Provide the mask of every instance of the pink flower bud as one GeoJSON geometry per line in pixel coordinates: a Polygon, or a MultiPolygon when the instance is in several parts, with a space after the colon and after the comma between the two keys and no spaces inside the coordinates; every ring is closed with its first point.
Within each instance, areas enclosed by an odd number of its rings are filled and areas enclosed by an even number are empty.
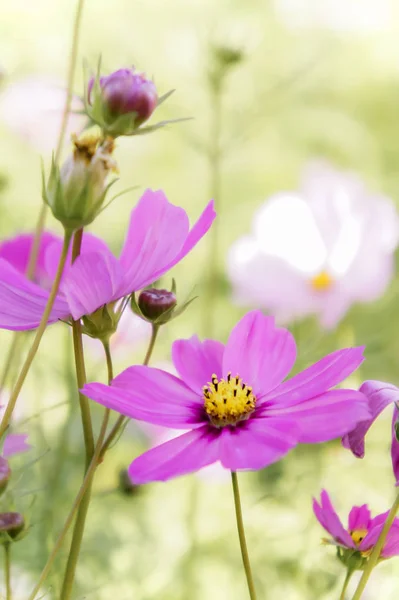
{"type": "Polygon", "coordinates": [[[168,290],[151,288],[141,292],[138,301],[139,308],[144,316],[150,320],[157,319],[162,315],[171,310],[176,304],[176,297],[174,293],[168,290]]]}

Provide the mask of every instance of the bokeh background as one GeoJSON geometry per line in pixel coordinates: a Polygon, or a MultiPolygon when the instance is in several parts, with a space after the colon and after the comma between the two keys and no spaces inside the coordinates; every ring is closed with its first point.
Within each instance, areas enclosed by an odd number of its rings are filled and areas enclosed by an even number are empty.
{"type": "MultiPolygon", "coordinates": [[[[234,306],[225,270],[227,250],[238,237],[249,231],[254,211],[265,199],[277,191],[297,188],[303,167],[309,159],[322,158],[357,172],[369,186],[399,202],[399,7],[394,0],[133,0],[86,0],[75,93],[83,92],[83,59],[95,68],[100,54],[105,72],[133,64],[153,77],[161,94],[175,87],[176,92],[158,112],[164,118],[194,118],[151,135],[119,141],[116,154],[120,170],[119,189],[140,186],[118,200],[94,222],[93,231],[104,236],[115,251],[121,247],[130,211],[144,188],[163,188],[171,201],[184,207],[195,219],[212,194],[215,126],[220,128],[221,150],[217,256],[210,256],[210,242],[207,238],[173,272],[181,299],[192,293],[199,296],[184,315],[162,330],[152,364],[168,364],[172,340],[198,333],[224,339],[246,308],[234,306]],[[218,121],[209,76],[215,67],[215,50],[218,46],[241,51],[241,59],[227,74],[218,121]],[[209,267],[215,260],[218,273],[209,290],[209,267]]],[[[241,600],[246,598],[229,478],[216,469],[163,484],[154,484],[133,490],[126,486],[121,473],[135,456],[153,443],[154,431],[131,424],[98,471],[77,578],[75,598],[136,600],[241,600]]],[[[368,503],[374,512],[387,510],[395,494],[389,456],[390,430],[388,413],[375,425],[368,438],[366,459],[357,460],[337,442],[318,446],[300,446],[281,462],[262,472],[241,474],[242,496],[249,545],[260,600],[330,600],[337,598],[344,574],[331,548],[319,545],[323,533],[311,511],[311,498],[326,486],[343,517],[353,504],[368,503]]],[[[41,202],[40,156],[47,166],[55,143],[62,102],[75,2],[68,0],[17,0],[1,4],[0,35],[0,234],[2,239],[33,228],[41,202]]],[[[39,574],[82,479],[83,450],[68,327],[59,324],[48,331],[18,404],[18,429],[29,432],[33,450],[14,461],[13,502],[30,519],[31,533],[14,547],[15,598],[25,599],[39,574]]],[[[355,386],[366,377],[399,383],[398,277],[382,299],[366,306],[355,305],[335,330],[325,333],[312,317],[291,325],[299,346],[298,368],[306,366],[328,352],[348,344],[366,344],[367,360],[350,383],[355,386]]],[[[149,330],[136,325],[115,347],[116,371],[143,359],[149,330]]],[[[364,598],[396,598],[399,591],[399,563],[393,559],[377,569],[364,598]]],[[[90,340],[86,343],[89,379],[106,379],[101,350],[90,340]]],[[[65,545],[43,591],[44,598],[58,598],[67,549],[65,545]]],[[[2,357],[12,336],[1,331],[2,357]]],[[[49,216],[48,227],[59,232],[58,224],[49,216]]],[[[32,338],[26,334],[22,356],[32,338]]],[[[102,411],[93,407],[97,425],[102,411]]]]}

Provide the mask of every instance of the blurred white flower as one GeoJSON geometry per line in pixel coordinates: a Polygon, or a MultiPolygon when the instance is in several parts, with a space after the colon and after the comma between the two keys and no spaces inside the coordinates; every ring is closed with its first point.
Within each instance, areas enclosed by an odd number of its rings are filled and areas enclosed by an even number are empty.
{"type": "MultiPolygon", "coordinates": [[[[50,152],[55,149],[60,129],[66,94],[64,87],[50,79],[39,76],[30,76],[9,84],[5,81],[0,97],[0,120],[6,124],[11,130],[29,143],[40,152],[50,152]]],[[[72,133],[81,131],[86,120],[84,116],[73,112],[69,116],[65,139],[68,140],[72,133]]],[[[72,111],[82,110],[82,102],[75,96],[72,103],[72,111]]]]}
{"type": "Polygon", "coordinates": [[[286,26],[294,29],[309,28],[321,28],[341,33],[358,33],[362,34],[388,30],[394,24],[393,11],[393,0],[274,0],[276,10],[278,15],[286,26]]]}
{"type": "Polygon", "coordinates": [[[263,204],[254,217],[253,232],[234,243],[229,252],[227,269],[233,288],[233,297],[239,305],[261,307],[271,312],[281,323],[316,313],[323,327],[330,328],[335,326],[354,302],[370,302],[381,296],[391,280],[394,270],[394,251],[399,241],[399,218],[393,203],[387,198],[369,193],[360,179],[351,173],[337,171],[326,163],[314,162],[305,170],[301,192],[280,192],[263,204]]]}

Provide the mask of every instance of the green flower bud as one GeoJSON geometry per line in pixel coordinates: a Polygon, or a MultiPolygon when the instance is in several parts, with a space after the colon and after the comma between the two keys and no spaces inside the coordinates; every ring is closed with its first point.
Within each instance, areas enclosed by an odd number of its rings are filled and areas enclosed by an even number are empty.
{"type": "Polygon", "coordinates": [[[79,137],[73,136],[74,149],[72,155],[68,158],[60,169],[53,159],[49,178],[46,186],[43,178],[43,199],[50,207],[56,219],[60,221],[65,228],[72,231],[91,223],[100,211],[104,202],[106,194],[111,184],[107,184],[107,178],[110,172],[116,170],[116,164],[112,156],[114,148],[114,141],[110,138],[103,140],[99,134],[88,130],[79,137]]]}
{"type": "Polygon", "coordinates": [[[0,513],[0,543],[8,543],[10,539],[17,541],[21,535],[25,527],[25,522],[24,518],[20,513],[12,512],[8,512],[4,513],[0,513]]]}

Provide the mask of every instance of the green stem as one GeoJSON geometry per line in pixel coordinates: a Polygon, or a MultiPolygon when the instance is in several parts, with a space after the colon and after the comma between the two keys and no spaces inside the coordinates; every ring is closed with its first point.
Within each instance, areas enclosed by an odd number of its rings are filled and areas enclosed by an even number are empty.
{"type": "Polygon", "coordinates": [[[399,507],[399,494],[398,494],[391,508],[383,528],[377,541],[367,562],[362,575],[355,592],[352,600],[360,600],[364,590],[370,577],[372,571],[377,563],[386,540],[388,533],[398,511],[399,507]]]}
{"type": "Polygon", "coordinates": [[[84,480],[72,506],[67,518],[44,568],[39,579],[28,600],[34,600],[36,596],[47,577],[49,573],[55,558],[61,548],[67,534],[77,511],[87,491],[91,485],[96,468],[99,463],[99,458],[108,423],[109,412],[108,408],[105,413],[100,433],[96,445],[95,451],[89,467],[86,473],[84,480]]]}
{"type": "Polygon", "coordinates": [[[248,586],[249,595],[251,600],[256,600],[256,595],[254,583],[252,575],[250,561],[246,542],[244,525],[243,521],[242,512],[239,489],[237,473],[233,471],[231,472],[235,507],[237,526],[240,543],[242,558],[248,586]]]}
{"type": "Polygon", "coordinates": [[[71,233],[66,231],[64,237],[63,246],[56,274],[44,312],[31,347],[23,365],[11,394],[9,401],[0,425],[0,438],[3,436],[8,427],[19,395],[34,359],[47,326],[48,321],[58,292],[61,279],[67,258],[69,246],[71,238],[71,233]]]}
{"type": "Polygon", "coordinates": [[[11,544],[6,542],[4,545],[4,569],[5,573],[6,595],[6,600],[12,600],[11,576],[11,558],[10,554],[11,554],[10,550],[11,544]]]}
{"type": "MultiPolygon", "coordinates": [[[[223,80],[219,79],[211,83],[211,129],[209,159],[210,181],[210,197],[214,199],[215,209],[219,217],[221,212],[221,160],[222,156],[221,149],[221,132],[222,110],[223,80]]],[[[215,310],[211,308],[214,299],[218,284],[218,264],[219,242],[219,219],[216,219],[211,228],[209,240],[209,258],[207,262],[209,269],[203,303],[203,326],[205,335],[212,337],[214,326],[214,314],[215,310]]]]}
{"type": "MultiPolygon", "coordinates": [[[[103,457],[116,437],[126,421],[128,420],[124,415],[120,415],[109,433],[104,443],[101,453],[101,459],[103,457]]],[[[145,357],[143,361],[143,365],[147,366],[151,358],[155,345],[160,326],[153,324],[151,336],[148,348],[145,357]]]]}
{"type": "MultiPolygon", "coordinates": [[[[72,42],[68,70],[66,96],[65,101],[55,155],[55,162],[59,161],[60,156],[64,140],[71,107],[73,92],[73,87],[77,61],[81,25],[84,0],[79,0],[76,11],[74,22],[72,42]]],[[[42,203],[36,224],[33,242],[29,257],[26,275],[29,279],[33,279],[37,263],[41,238],[45,225],[47,213],[47,205],[42,203]]],[[[0,382],[0,389],[4,389],[9,372],[19,348],[19,339],[23,336],[18,331],[14,333],[12,342],[10,346],[0,382]]]]}
{"type": "Polygon", "coordinates": [[[352,576],[354,571],[352,569],[348,569],[343,585],[343,587],[340,596],[340,600],[345,600],[345,597],[348,585],[352,576]]]}
{"type": "MultiPolygon", "coordinates": [[[[86,455],[86,470],[90,464],[94,451],[94,440],[92,424],[90,407],[88,399],[79,391],[79,400],[83,430],[86,455]]],[[[82,329],[80,320],[72,322],[74,352],[76,373],[78,390],[82,389],[86,382],[86,373],[83,346],[82,329]]],[[[74,236],[72,251],[72,261],[76,260],[80,253],[83,235],[83,229],[79,229],[74,236]]]]}

